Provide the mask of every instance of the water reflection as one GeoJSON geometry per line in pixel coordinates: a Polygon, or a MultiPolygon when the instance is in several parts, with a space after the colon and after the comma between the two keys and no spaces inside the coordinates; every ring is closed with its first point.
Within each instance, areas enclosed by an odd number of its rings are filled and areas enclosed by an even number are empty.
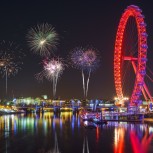
{"type": "Polygon", "coordinates": [[[85,152],[89,153],[89,149],[88,140],[86,136],[84,139],[83,145],[83,149],[82,153],[87,153],[85,152]]]}
{"type": "Polygon", "coordinates": [[[59,114],[49,113],[40,114],[16,115],[12,115],[0,116],[0,147],[0,152],[19,153],[17,152],[28,153],[48,153],[53,152],[53,148],[58,148],[54,146],[58,146],[59,150],[56,149],[56,153],[60,150],[61,153],[71,153],[69,152],[78,153],[86,152],[95,153],[100,153],[104,152],[115,153],[153,153],[153,124],[130,123],[122,122],[110,122],[106,125],[100,125],[95,129],[85,129],[83,125],[83,121],[80,119],[79,114],[74,114],[71,112],[63,112],[59,114]]]}
{"type": "Polygon", "coordinates": [[[36,114],[28,114],[27,116],[23,114],[21,115],[11,115],[1,116],[0,119],[0,131],[9,131],[14,133],[15,135],[16,131],[18,131],[22,130],[23,131],[30,130],[30,132],[35,133],[33,132],[38,132],[40,127],[42,127],[44,131],[45,135],[49,128],[53,127],[54,131],[56,128],[56,127],[60,127],[61,131],[62,129],[64,124],[68,122],[70,123],[73,131],[74,131],[74,129],[75,125],[80,126],[80,119],[78,116],[78,114],[73,116],[71,112],[65,112],[67,113],[62,113],[54,115],[54,113],[36,114]]]}
{"type": "Polygon", "coordinates": [[[124,139],[125,133],[125,128],[121,127],[117,128],[115,128],[114,133],[114,153],[123,153],[124,151],[124,147],[125,143],[124,139]]]}
{"type": "Polygon", "coordinates": [[[132,145],[132,146],[134,153],[147,153],[149,149],[149,147],[153,137],[153,134],[150,134],[149,136],[149,132],[150,131],[146,130],[145,134],[142,139],[143,140],[140,140],[139,135],[138,133],[137,135],[137,132],[133,130],[133,131],[130,132],[130,137],[132,145]]]}

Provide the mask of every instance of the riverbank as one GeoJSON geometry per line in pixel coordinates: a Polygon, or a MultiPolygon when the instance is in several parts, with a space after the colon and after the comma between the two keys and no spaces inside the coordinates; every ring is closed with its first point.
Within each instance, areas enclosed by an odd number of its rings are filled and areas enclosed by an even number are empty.
{"type": "Polygon", "coordinates": [[[9,110],[6,111],[2,110],[4,111],[0,110],[0,116],[3,115],[18,114],[25,113],[25,111],[19,111],[21,110],[17,111],[11,110],[7,111],[9,110]]]}
{"type": "Polygon", "coordinates": [[[152,122],[153,124],[153,118],[144,118],[144,122],[152,122]]]}

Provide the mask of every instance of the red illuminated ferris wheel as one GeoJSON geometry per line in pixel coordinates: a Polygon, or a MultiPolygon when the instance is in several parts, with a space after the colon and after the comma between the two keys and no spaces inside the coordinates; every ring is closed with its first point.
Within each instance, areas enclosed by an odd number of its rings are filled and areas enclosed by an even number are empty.
{"type": "Polygon", "coordinates": [[[122,74],[123,70],[123,66],[125,61],[129,61],[131,64],[134,70],[135,76],[134,84],[131,95],[130,100],[130,104],[139,104],[140,100],[141,92],[144,96],[146,100],[147,99],[147,95],[152,101],[152,98],[146,85],[144,81],[144,77],[146,73],[147,50],[148,46],[147,45],[147,40],[146,25],[144,21],[144,16],[140,13],[142,12],[140,8],[139,7],[134,5],[129,5],[122,15],[121,19],[120,20],[116,36],[115,46],[114,57],[114,73],[115,87],[118,99],[122,100],[124,96],[123,89],[123,81],[122,83],[123,76],[122,74]],[[123,48],[124,34],[127,27],[127,23],[128,21],[131,17],[134,18],[135,26],[136,24],[137,34],[137,52],[136,56],[132,55],[133,54],[127,55],[124,53],[123,48]]]}

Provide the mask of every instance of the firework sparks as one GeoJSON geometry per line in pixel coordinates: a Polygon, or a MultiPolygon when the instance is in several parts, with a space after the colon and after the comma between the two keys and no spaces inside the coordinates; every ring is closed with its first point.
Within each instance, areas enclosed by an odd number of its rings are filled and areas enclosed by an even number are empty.
{"type": "Polygon", "coordinates": [[[53,85],[53,96],[55,99],[56,93],[57,83],[59,78],[63,72],[64,70],[65,64],[64,64],[62,59],[60,58],[51,58],[53,59],[49,59],[43,60],[43,71],[37,74],[36,77],[39,80],[43,80],[44,76],[47,80],[52,81],[53,85]]]}
{"type": "Polygon", "coordinates": [[[81,48],[76,48],[71,54],[71,60],[73,67],[80,69],[82,71],[82,75],[83,87],[84,98],[86,98],[88,93],[89,79],[90,81],[91,72],[93,72],[99,65],[99,59],[97,54],[95,50],[89,48],[85,49],[81,48]],[[88,75],[86,85],[85,84],[85,76],[84,72],[87,72],[88,75]]]}
{"type": "Polygon", "coordinates": [[[71,54],[71,56],[70,54],[71,63],[73,66],[74,67],[78,69],[82,69],[84,66],[84,58],[83,60],[84,49],[80,47],[81,48],[75,48],[71,54]]]}
{"type": "Polygon", "coordinates": [[[18,46],[17,46],[12,42],[8,42],[2,41],[0,44],[0,73],[1,73],[4,78],[5,76],[6,82],[6,95],[7,93],[7,81],[8,77],[16,75],[21,68],[20,66],[23,64],[22,59],[24,56],[24,54],[18,46]]]}
{"type": "Polygon", "coordinates": [[[27,35],[27,39],[30,49],[36,53],[41,55],[42,56],[49,56],[54,49],[55,49],[57,44],[58,44],[58,35],[55,30],[51,25],[46,23],[47,24],[42,24],[38,25],[35,27],[30,29],[27,35]]]}
{"type": "Polygon", "coordinates": [[[83,66],[84,68],[84,58],[83,60],[84,56],[84,49],[80,47],[81,48],[77,47],[79,48],[75,48],[72,52],[70,56],[70,58],[72,66],[78,69],[82,70],[82,74],[83,88],[83,93],[85,96],[85,86],[84,73],[83,68],[84,70],[83,66]]]}
{"type": "Polygon", "coordinates": [[[88,93],[89,81],[90,81],[91,71],[92,73],[95,69],[96,71],[96,69],[99,65],[98,66],[99,62],[99,59],[95,50],[91,49],[86,49],[84,53],[84,69],[87,70],[88,76],[87,80],[86,87],[85,97],[87,97],[88,93]]]}

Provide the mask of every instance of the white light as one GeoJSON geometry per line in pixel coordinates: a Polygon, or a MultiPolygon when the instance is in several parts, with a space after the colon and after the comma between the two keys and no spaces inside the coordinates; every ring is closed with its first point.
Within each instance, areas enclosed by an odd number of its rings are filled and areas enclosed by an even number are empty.
{"type": "Polygon", "coordinates": [[[42,45],[47,41],[45,39],[40,41],[40,45],[42,45]]]}

